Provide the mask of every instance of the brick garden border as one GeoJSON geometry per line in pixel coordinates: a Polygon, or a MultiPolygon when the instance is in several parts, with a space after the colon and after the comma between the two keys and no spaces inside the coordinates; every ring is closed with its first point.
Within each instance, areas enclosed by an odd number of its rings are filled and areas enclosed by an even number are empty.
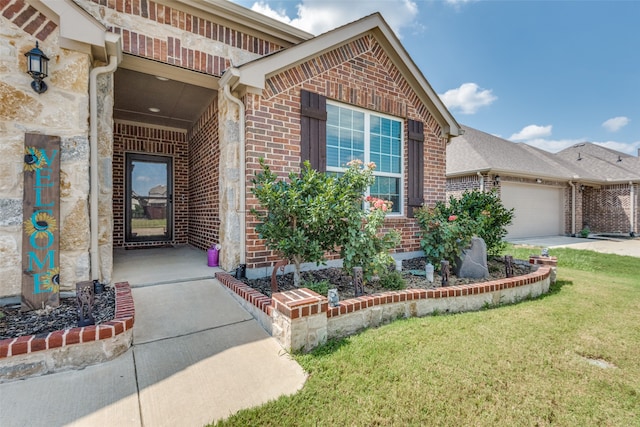
{"type": "Polygon", "coordinates": [[[115,284],[115,314],[113,320],[101,324],[55,331],[48,333],[0,340],[0,383],[68,369],[78,369],[109,360],[123,353],[130,347],[132,342],[135,311],[130,285],[126,282],[115,284]]]}
{"type": "Polygon", "coordinates": [[[347,336],[369,327],[374,327],[402,317],[420,317],[440,312],[452,313],[477,310],[487,306],[516,302],[525,298],[538,296],[548,291],[551,283],[555,282],[557,258],[532,256],[528,262],[534,265],[535,271],[524,275],[499,280],[429,289],[410,289],[386,292],[343,300],[335,307],[329,307],[327,298],[305,288],[276,293],[270,298],[245,284],[227,273],[221,272],[214,275],[262,325],[287,351],[310,350],[330,339],[347,336]]]}

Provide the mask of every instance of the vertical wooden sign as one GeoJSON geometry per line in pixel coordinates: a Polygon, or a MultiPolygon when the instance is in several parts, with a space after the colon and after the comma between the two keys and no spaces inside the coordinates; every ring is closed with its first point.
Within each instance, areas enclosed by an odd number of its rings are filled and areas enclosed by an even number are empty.
{"type": "Polygon", "coordinates": [[[60,237],[59,239],[60,209],[60,137],[27,133],[25,137],[24,164],[23,228],[22,259],[22,279],[21,310],[26,311],[43,308],[47,306],[55,307],[59,306],[59,274],[60,270],[59,257],[60,237]]]}

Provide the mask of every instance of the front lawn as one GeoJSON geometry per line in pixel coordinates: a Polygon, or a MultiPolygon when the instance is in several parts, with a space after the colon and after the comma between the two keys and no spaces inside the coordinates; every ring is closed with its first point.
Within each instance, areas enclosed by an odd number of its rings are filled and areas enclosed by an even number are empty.
{"type": "MultiPolygon", "coordinates": [[[[403,320],[344,339],[331,342],[309,354],[294,356],[310,375],[303,389],[295,395],[281,398],[256,409],[242,411],[217,425],[257,426],[418,425],[485,426],[548,425],[578,426],[583,425],[640,426],[640,259],[568,249],[550,250],[559,260],[558,281],[547,295],[538,299],[478,312],[403,320]]],[[[506,250],[516,258],[526,259],[539,249],[517,249],[510,247],[506,250]]]]}

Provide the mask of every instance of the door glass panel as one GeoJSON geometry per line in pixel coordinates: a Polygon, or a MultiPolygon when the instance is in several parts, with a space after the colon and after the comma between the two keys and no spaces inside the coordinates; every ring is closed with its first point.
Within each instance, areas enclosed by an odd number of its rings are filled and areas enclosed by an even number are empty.
{"type": "Polygon", "coordinates": [[[153,240],[168,240],[171,236],[171,207],[172,195],[170,174],[171,170],[170,158],[137,155],[130,155],[128,159],[128,192],[127,233],[128,241],[153,240]]]}

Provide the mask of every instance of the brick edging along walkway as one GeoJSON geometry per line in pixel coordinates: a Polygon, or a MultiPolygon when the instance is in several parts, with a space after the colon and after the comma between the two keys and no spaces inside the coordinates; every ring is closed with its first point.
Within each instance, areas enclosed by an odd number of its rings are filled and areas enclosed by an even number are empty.
{"type": "Polygon", "coordinates": [[[113,320],[97,325],[60,330],[45,334],[32,335],[15,338],[10,338],[0,341],[0,359],[14,356],[27,354],[39,351],[55,349],[69,345],[78,344],[112,338],[133,328],[135,311],[130,287],[127,282],[115,284],[115,300],[116,308],[113,320]]]}
{"type": "MultiPolygon", "coordinates": [[[[445,298],[480,294],[527,285],[548,277],[551,273],[551,266],[556,266],[557,260],[554,256],[548,260],[537,257],[531,257],[530,263],[542,267],[525,275],[496,280],[463,285],[459,285],[430,289],[408,289],[397,291],[391,291],[342,300],[337,307],[328,307],[327,316],[332,317],[353,312],[369,307],[390,303],[433,298],[445,298]]],[[[232,291],[263,311],[270,316],[274,306],[274,300],[254,289],[227,273],[220,272],[215,274],[216,279],[232,291]]],[[[300,318],[302,313],[291,313],[291,318],[300,318]]]]}

